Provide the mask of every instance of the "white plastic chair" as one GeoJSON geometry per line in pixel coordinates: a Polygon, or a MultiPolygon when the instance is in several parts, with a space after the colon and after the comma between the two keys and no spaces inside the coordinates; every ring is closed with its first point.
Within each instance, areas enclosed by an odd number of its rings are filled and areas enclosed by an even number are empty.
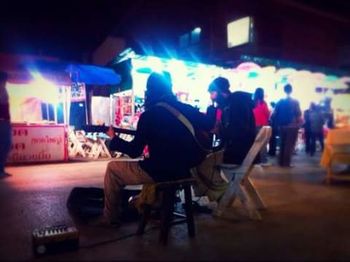
{"type": "Polygon", "coordinates": [[[265,209],[266,206],[261,197],[255,188],[249,176],[254,168],[253,162],[257,155],[261,150],[266,145],[270,138],[272,130],[270,126],[263,126],[260,130],[256,137],[254,143],[240,166],[237,165],[225,164],[220,165],[222,177],[229,182],[229,186],[220,200],[217,207],[214,211],[213,216],[222,217],[227,208],[232,206],[237,198],[240,200],[247,211],[251,219],[261,219],[260,212],[257,210],[265,209]]]}
{"type": "Polygon", "coordinates": [[[69,152],[69,157],[76,157],[79,155],[83,156],[81,157],[86,157],[86,151],[84,148],[85,142],[84,133],[78,133],[82,131],[77,131],[77,133],[74,132],[74,130],[70,130],[69,133],[69,148],[68,146],[69,152]]]}

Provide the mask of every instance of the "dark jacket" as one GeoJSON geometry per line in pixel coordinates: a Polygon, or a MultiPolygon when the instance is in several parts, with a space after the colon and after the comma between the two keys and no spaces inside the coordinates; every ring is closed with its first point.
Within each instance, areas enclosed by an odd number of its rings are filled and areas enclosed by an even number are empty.
{"type": "Polygon", "coordinates": [[[325,122],[324,117],[324,116],[320,110],[318,109],[314,109],[316,110],[310,110],[310,131],[313,133],[322,133],[323,131],[323,126],[325,122]]]}
{"type": "Polygon", "coordinates": [[[301,113],[300,106],[298,101],[292,98],[288,97],[288,98],[281,99],[277,104],[273,114],[274,114],[273,118],[277,127],[286,126],[297,124],[299,124],[301,119],[301,113]]]}
{"type": "MultiPolygon", "coordinates": [[[[135,137],[132,142],[127,142],[115,136],[109,146],[111,150],[119,151],[125,153],[134,158],[141,155],[146,145],[148,146],[149,154],[149,158],[139,162],[140,166],[144,170],[157,182],[171,180],[175,180],[188,175],[188,169],[200,163],[205,158],[205,153],[199,147],[186,127],[172,114],[166,109],[160,106],[153,106],[144,112],[140,117],[135,137]]],[[[195,130],[200,130],[209,131],[212,127],[206,116],[191,106],[178,102],[174,98],[165,102],[180,111],[191,123],[195,130]]]]}
{"type": "Polygon", "coordinates": [[[224,157],[224,163],[241,164],[254,142],[256,134],[255,121],[253,112],[254,104],[249,93],[239,91],[231,94],[228,99],[226,106],[223,110],[222,123],[222,135],[225,148],[224,157]]]}
{"type": "Polygon", "coordinates": [[[303,126],[305,130],[305,132],[309,132],[311,131],[310,118],[310,109],[308,109],[304,111],[304,122],[303,126]]]}

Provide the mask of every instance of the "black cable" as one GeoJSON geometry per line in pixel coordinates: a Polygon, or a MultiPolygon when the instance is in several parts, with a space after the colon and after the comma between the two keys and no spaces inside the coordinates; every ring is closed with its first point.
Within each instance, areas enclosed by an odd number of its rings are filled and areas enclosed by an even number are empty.
{"type": "MultiPolygon", "coordinates": [[[[117,242],[123,240],[130,238],[134,236],[137,236],[137,233],[129,233],[131,234],[124,235],[120,237],[95,243],[87,245],[81,246],[79,247],[84,249],[91,248],[92,248],[106,244],[117,242]]],[[[157,228],[158,228],[158,226],[155,226],[151,227],[143,233],[147,233],[157,228]]]]}

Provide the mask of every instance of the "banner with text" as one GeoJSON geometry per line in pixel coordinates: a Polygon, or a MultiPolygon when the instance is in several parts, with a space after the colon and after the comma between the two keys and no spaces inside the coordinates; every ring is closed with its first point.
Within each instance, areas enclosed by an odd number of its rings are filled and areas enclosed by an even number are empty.
{"type": "Polygon", "coordinates": [[[67,160],[67,149],[66,126],[26,126],[28,125],[18,126],[16,125],[12,127],[12,148],[8,158],[9,163],[41,162],[62,161],[67,160]]]}

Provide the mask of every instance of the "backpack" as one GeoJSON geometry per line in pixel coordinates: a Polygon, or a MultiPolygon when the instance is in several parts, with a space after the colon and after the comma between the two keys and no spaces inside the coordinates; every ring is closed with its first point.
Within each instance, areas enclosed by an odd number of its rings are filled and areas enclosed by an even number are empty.
{"type": "MultiPolygon", "coordinates": [[[[97,217],[103,215],[104,203],[104,191],[102,188],[90,187],[74,187],[68,197],[66,205],[69,212],[74,218],[83,222],[97,217]]],[[[129,221],[134,220],[138,218],[138,213],[136,209],[129,205],[129,198],[136,195],[141,191],[137,190],[125,190],[125,188],[122,192],[122,208],[121,219],[124,221],[129,221]]]]}

